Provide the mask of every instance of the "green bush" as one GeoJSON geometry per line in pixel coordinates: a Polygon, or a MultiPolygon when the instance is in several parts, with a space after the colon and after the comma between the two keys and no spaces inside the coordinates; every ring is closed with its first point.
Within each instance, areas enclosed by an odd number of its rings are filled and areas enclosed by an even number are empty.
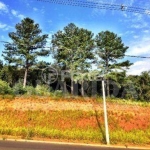
{"type": "Polygon", "coordinates": [[[61,90],[56,90],[55,92],[54,90],[53,96],[58,97],[63,97],[63,91],[61,90]]]}
{"type": "Polygon", "coordinates": [[[36,94],[42,96],[49,96],[50,94],[51,88],[47,85],[37,85],[35,89],[36,90],[36,94]]]}
{"type": "Polygon", "coordinates": [[[12,90],[7,82],[0,80],[0,94],[3,94],[1,95],[6,94],[12,94],[12,90]]]}
{"type": "Polygon", "coordinates": [[[26,86],[25,90],[26,88],[26,94],[29,95],[37,95],[36,89],[32,86],[26,86]]]}
{"type": "Polygon", "coordinates": [[[17,95],[22,95],[26,93],[27,93],[27,92],[26,88],[23,88],[23,86],[21,82],[18,82],[18,84],[17,82],[13,88],[13,93],[17,95]]]}

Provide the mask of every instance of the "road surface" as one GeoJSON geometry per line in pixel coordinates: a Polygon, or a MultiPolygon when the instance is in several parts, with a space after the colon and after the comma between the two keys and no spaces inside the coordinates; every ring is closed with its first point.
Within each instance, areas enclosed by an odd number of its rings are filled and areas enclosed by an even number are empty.
{"type": "Polygon", "coordinates": [[[107,147],[93,146],[76,145],[72,144],[74,145],[68,144],[62,144],[43,143],[39,142],[41,143],[35,142],[25,142],[9,141],[0,141],[0,150],[140,150],[138,149],[121,148],[111,148],[107,147]]]}

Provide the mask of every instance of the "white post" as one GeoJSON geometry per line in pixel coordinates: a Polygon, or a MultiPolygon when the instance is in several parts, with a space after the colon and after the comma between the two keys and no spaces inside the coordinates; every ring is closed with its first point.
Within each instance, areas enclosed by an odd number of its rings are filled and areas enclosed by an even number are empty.
{"type": "Polygon", "coordinates": [[[106,138],[106,142],[108,146],[110,144],[109,135],[108,125],[107,112],[106,104],[105,91],[104,80],[102,80],[102,86],[103,96],[103,100],[104,114],[104,118],[105,128],[105,132],[106,136],[105,134],[106,138]]]}

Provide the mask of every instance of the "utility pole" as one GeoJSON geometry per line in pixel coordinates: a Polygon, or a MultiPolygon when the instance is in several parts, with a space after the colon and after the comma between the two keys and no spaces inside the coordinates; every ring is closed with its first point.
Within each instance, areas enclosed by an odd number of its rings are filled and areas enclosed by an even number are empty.
{"type": "Polygon", "coordinates": [[[103,102],[104,116],[105,132],[105,136],[107,146],[108,145],[110,144],[109,135],[108,122],[107,113],[106,100],[105,87],[105,81],[104,83],[105,79],[104,77],[105,75],[105,70],[107,70],[103,68],[102,70],[103,74],[102,81],[102,86],[103,98],[103,102]]]}
{"type": "Polygon", "coordinates": [[[109,133],[108,124],[107,111],[106,102],[105,89],[104,77],[104,73],[103,72],[102,84],[102,88],[103,98],[103,102],[104,116],[104,120],[105,128],[105,132],[106,144],[109,145],[110,144],[109,133]]]}

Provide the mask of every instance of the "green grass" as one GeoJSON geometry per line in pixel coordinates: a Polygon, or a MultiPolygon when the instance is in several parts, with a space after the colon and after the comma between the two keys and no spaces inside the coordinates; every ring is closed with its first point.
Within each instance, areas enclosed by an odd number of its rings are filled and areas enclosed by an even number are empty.
{"type": "MultiPolygon", "coordinates": [[[[150,102],[146,101],[142,101],[138,100],[140,101],[136,100],[126,99],[117,98],[113,98],[109,97],[111,98],[106,98],[106,102],[108,102],[118,104],[126,105],[135,106],[150,107],[150,102]]],[[[97,97],[96,101],[100,103],[103,103],[103,98],[101,97],[97,97]]]]}
{"type": "MultiPolygon", "coordinates": [[[[129,132],[127,132],[123,130],[120,130],[122,129],[116,131],[110,132],[110,139],[111,143],[115,144],[120,143],[125,143],[140,144],[150,144],[150,137],[147,135],[146,135],[145,131],[139,130],[133,130],[129,132]]],[[[147,132],[149,132],[150,131],[148,128],[147,132]]]]}

